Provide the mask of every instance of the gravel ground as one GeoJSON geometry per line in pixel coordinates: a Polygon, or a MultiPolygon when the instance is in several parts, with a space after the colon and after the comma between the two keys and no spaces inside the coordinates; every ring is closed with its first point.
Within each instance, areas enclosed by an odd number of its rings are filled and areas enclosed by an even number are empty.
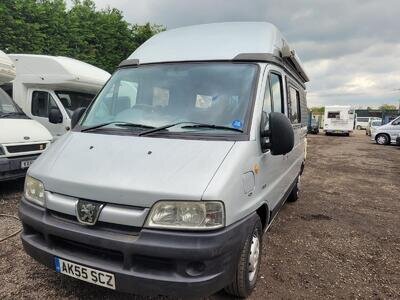
{"type": "MultiPolygon", "coordinates": [[[[379,146],[370,142],[362,130],[349,137],[319,136],[309,136],[308,160],[302,182],[302,192],[298,202],[285,205],[264,239],[264,253],[258,285],[250,299],[292,299],[305,298],[310,299],[333,298],[359,299],[363,298],[384,299],[400,299],[400,147],[390,146],[379,146]]],[[[135,296],[117,293],[57,274],[37,263],[25,254],[18,237],[14,237],[0,244],[0,299],[143,299],[135,296]]],[[[23,181],[0,183],[0,214],[17,214],[18,201],[23,187],[23,181]]],[[[18,228],[19,224],[11,219],[0,218],[0,239],[18,228]]],[[[230,299],[223,291],[210,297],[210,299],[230,299]]]]}

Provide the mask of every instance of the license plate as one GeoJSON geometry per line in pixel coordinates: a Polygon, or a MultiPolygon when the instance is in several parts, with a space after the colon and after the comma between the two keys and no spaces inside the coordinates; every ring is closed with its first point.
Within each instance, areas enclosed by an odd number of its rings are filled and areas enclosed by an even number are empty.
{"type": "Polygon", "coordinates": [[[24,169],[29,167],[34,161],[35,160],[28,160],[26,161],[21,161],[21,168],[24,169]]]}
{"type": "Polygon", "coordinates": [[[111,289],[115,290],[115,279],[114,274],[98,270],[91,268],[55,257],[55,266],[56,272],[58,272],[69,276],[78,279],[97,285],[105,287],[111,289]]]}

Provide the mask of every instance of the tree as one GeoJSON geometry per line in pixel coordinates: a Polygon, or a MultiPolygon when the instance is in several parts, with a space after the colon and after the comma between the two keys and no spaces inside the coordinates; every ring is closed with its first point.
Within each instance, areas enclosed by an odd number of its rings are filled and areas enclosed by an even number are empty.
{"type": "Polygon", "coordinates": [[[388,104],[384,104],[380,106],[379,109],[383,111],[393,110],[397,110],[397,107],[394,105],[388,104]]]}
{"type": "Polygon", "coordinates": [[[130,55],[136,48],[153,35],[166,29],[162,26],[149,24],[141,25],[132,25],[125,21],[121,12],[114,8],[108,8],[101,10],[96,10],[95,3],[91,0],[74,0],[71,10],[67,10],[65,0],[1,0],[0,5],[0,49],[8,53],[26,53],[69,56],[97,66],[106,70],[112,72],[119,63],[130,55]]]}
{"type": "Polygon", "coordinates": [[[312,111],[313,115],[323,115],[325,111],[325,107],[312,107],[310,110],[312,111]]]}

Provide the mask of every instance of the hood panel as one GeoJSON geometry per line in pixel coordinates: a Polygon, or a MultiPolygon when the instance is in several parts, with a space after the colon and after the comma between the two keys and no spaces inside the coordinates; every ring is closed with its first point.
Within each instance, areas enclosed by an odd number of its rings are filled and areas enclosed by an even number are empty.
{"type": "Polygon", "coordinates": [[[200,200],[205,189],[218,168],[234,143],[230,141],[208,141],[154,138],[150,137],[122,136],[71,132],[68,136],[57,141],[51,150],[43,154],[37,162],[29,170],[30,175],[42,180],[47,190],[70,196],[99,201],[144,207],[149,207],[155,202],[161,199],[194,200],[200,200]]]}
{"type": "Polygon", "coordinates": [[[29,119],[19,119],[5,118],[0,120],[0,144],[26,143],[32,142],[49,141],[53,138],[46,128],[39,123],[33,120],[29,119]],[[26,136],[30,138],[27,140],[23,138],[26,136]]]}

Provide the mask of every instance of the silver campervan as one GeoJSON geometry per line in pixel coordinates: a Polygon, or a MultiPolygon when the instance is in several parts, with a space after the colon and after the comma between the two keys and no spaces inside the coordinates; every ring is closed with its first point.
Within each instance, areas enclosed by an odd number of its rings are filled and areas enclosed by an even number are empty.
{"type": "Polygon", "coordinates": [[[26,252],[40,262],[60,273],[107,288],[145,295],[169,295],[183,297],[205,296],[224,288],[227,292],[239,297],[249,296],[257,281],[262,253],[262,238],[285,201],[296,201],[306,156],[307,115],[305,85],[308,78],[297,55],[276,27],[268,23],[222,23],[193,26],[166,31],[151,38],[122,63],[89,107],[75,110],[72,119],[72,130],[60,138],[29,168],[20,210],[23,225],[22,240],[26,252]]]}

